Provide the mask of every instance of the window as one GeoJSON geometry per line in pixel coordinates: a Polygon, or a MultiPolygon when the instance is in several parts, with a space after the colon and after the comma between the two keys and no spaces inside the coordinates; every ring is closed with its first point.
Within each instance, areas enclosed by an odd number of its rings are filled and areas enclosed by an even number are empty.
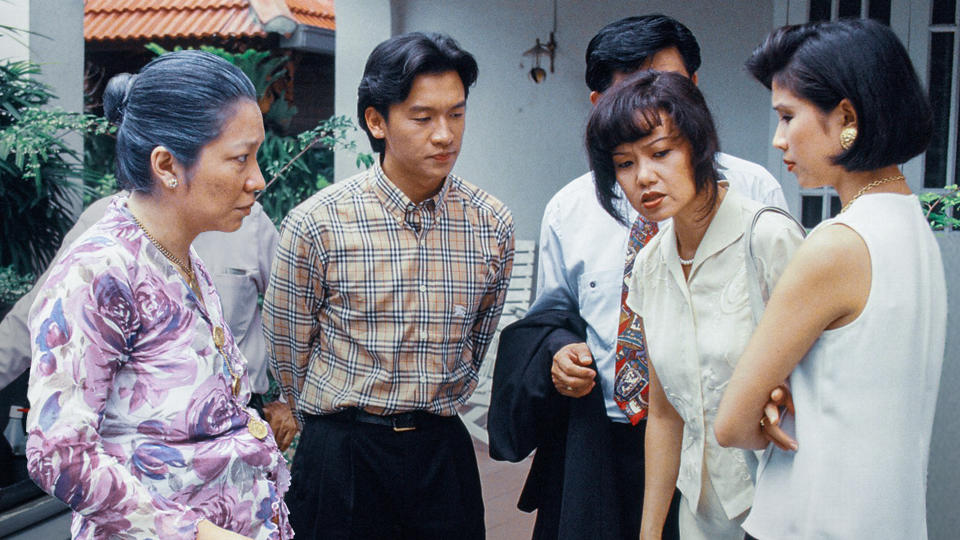
{"type": "MultiPolygon", "coordinates": [[[[934,117],[934,134],[930,145],[925,154],[902,165],[914,192],[945,193],[946,187],[960,183],[960,0],[800,0],[791,20],[827,21],[847,17],[868,17],[890,25],[906,45],[917,72],[928,89],[934,117]]],[[[801,222],[807,227],[811,227],[823,220],[833,216],[839,211],[839,200],[833,188],[798,189],[798,199],[791,199],[798,203],[801,222]]],[[[947,209],[948,215],[960,219],[960,207],[947,209]]]]}
{"type": "Polygon", "coordinates": [[[809,9],[809,21],[814,22],[820,21],[835,20],[839,18],[862,17],[874,19],[889,25],[891,13],[891,0],[810,0],[809,9]]]}
{"type": "MultiPolygon", "coordinates": [[[[960,18],[960,6],[956,0],[933,0],[929,5],[928,32],[928,62],[926,72],[934,118],[934,134],[924,159],[923,188],[928,191],[942,192],[946,186],[960,182],[960,130],[957,125],[960,112],[960,93],[958,89],[960,77],[957,59],[960,52],[960,37],[958,33],[960,18]]],[[[946,210],[954,217],[958,217],[960,209],[954,207],[946,210]]]]}

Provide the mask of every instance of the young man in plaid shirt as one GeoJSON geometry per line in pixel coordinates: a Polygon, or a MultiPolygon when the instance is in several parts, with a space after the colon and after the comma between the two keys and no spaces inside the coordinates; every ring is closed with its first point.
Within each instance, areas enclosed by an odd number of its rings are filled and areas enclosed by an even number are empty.
{"type": "Polygon", "coordinates": [[[279,247],[264,303],[264,324],[276,373],[303,429],[292,472],[292,485],[286,499],[294,528],[299,538],[484,538],[483,504],[473,444],[457,413],[476,386],[479,367],[500,316],[512,266],[514,228],[510,212],[499,200],[450,173],[460,151],[468,89],[477,77],[477,62],[446,35],[411,33],[385,40],[370,54],[358,92],[358,117],[380,159],[370,170],[325,189],[295,208],[283,222],[279,247]]]}

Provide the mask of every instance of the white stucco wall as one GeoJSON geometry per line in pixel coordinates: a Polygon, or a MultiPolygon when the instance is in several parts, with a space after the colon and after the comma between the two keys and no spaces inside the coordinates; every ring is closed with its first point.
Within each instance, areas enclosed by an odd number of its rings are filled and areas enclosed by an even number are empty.
{"type": "MultiPolygon", "coordinates": [[[[521,54],[534,45],[535,38],[547,41],[553,22],[553,3],[547,0],[533,2],[456,0],[353,0],[337,2],[337,114],[356,115],[356,89],[367,56],[376,44],[393,34],[409,31],[437,31],[449,34],[476,57],[480,67],[479,81],[471,90],[468,101],[467,129],[462,150],[454,171],[497,196],[513,209],[519,239],[537,239],[542,212],[549,198],[566,183],[588,169],[582,139],[589,108],[588,91],[584,82],[584,52],[591,37],[606,23],[626,16],[658,12],[673,16],[690,27],[702,46],[703,65],[699,72],[700,85],[717,119],[723,150],[762,163],[767,161],[769,94],[743,71],[742,62],[770,29],[773,15],[772,3],[765,0],[741,0],[709,3],[709,10],[700,2],[598,0],[592,1],[558,0],[557,53],[555,68],[539,86],[526,76],[533,60],[521,54]]],[[[354,157],[341,152],[337,160],[336,178],[342,179],[355,173],[354,157]]]]}
{"type": "MultiPolygon", "coordinates": [[[[929,540],[951,540],[957,538],[960,530],[960,514],[957,510],[960,493],[960,415],[960,394],[956,390],[960,385],[960,306],[960,284],[955,277],[955,270],[960,267],[960,233],[937,234],[946,273],[948,294],[948,317],[946,346],[931,444],[928,478],[927,505],[929,540]]],[[[909,403],[896,405],[910,407],[909,403]]]]}
{"type": "Polygon", "coordinates": [[[29,60],[40,65],[42,72],[39,78],[51,86],[58,97],[51,105],[58,106],[70,111],[83,111],[83,78],[84,56],[83,21],[83,0],[8,0],[0,4],[0,20],[2,24],[32,32],[16,34],[16,38],[6,31],[0,38],[0,57],[16,60],[29,60]]]}
{"type": "MultiPolygon", "coordinates": [[[[30,35],[22,32],[12,32],[0,29],[0,58],[18,61],[29,59],[28,50],[30,35]]],[[[0,4],[0,20],[4,26],[25,30],[29,28],[30,20],[29,0],[9,0],[0,4]]]]}

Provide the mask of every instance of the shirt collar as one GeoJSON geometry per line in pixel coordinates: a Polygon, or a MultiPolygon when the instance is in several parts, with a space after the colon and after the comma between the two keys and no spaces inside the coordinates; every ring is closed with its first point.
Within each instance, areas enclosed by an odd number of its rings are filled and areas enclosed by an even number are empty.
{"type": "MultiPolygon", "coordinates": [[[[726,193],[704,235],[696,251],[691,272],[695,270],[703,261],[737,241],[744,233],[744,225],[741,213],[740,195],[728,188],[726,193]]],[[[675,234],[668,241],[672,255],[679,259],[675,234]]]]}
{"type": "Polygon", "coordinates": [[[388,177],[381,167],[379,161],[375,161],[372,172],[372,189],[387,211],[392,215],[402,224],[406,221],[407,214],[413,212],[424,211],[437,216],[442,212],[447,196],[457,179],[451,174],[447,176],[437,194],[417,204],[413,203],[388,177]]]}

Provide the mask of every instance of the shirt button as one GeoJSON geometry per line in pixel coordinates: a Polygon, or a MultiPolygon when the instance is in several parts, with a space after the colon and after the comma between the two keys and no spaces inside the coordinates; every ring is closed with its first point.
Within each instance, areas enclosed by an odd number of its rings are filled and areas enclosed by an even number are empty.
{"type": "Polygon", "coordinates": [[[589,284],[590,288],[595,288],[596,286],[596,282],[594,281],[590,281],[589,284]]]}
{"type": "Polygon", "coordinates": [[[426,376],[421,375],[419,378],[419,381],[422,383],[426,383],[427,381],[427,380],[426,376]]]}
{"type": "Polygon", "coordinates": [[[420,339],[425,340],[427,337],[427,332],[425,331],[421,331],[420,334],[420,339]]]}
{"type": "Polygon", "coordinates": [[[427,290],[427,286],[425,285],[420,285],[419,287],[419,291],[425,293],[427,290]]]}

